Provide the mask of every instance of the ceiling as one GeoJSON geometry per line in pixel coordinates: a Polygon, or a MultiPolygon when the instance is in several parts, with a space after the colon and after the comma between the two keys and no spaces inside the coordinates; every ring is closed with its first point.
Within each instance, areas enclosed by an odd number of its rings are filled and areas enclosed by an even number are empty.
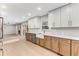
{"type": "Polygon", "coordinates": [[[66,3],[0,3],[0,16],[4,17],[4,24],[15,24],[20,23],[27,20],[32,17],[37,16],[41,16],[48,13],[48,11],[52,10],[63,5],[68,4],[66,3]]]}

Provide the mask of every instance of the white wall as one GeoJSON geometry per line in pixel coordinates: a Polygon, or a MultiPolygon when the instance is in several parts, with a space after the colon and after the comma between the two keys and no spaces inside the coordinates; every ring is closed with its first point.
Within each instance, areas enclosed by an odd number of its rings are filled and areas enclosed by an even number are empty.
{"type": "Polygon", "coordinates": [[[3,28],[4,35],[9,34],[16,34],[16,25],[4,25],[3,28]]]}

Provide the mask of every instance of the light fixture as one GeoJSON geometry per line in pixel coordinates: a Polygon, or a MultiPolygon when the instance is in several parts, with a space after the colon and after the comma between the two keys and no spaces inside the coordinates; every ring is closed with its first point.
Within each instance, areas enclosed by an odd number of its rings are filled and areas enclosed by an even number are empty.
{"type": "Polygon", "coordinates": [[[39,7],[38,6],[37,10],[40,11],[43,9],[39,7]]]}
{"type": "Polygon", "coordinates": [[[1,7],[1,8],[6,9],[6,6],[4,5],[2,6],[1,7]]]}

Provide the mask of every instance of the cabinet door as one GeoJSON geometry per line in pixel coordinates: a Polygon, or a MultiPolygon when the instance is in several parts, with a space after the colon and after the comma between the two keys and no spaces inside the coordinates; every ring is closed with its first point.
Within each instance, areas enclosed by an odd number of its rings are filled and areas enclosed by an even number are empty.
{"type": "Polygon", "coordinates": [[[30,34],[26,33],[26,40],[29,40],[29,35],[30,34]]]}
{"type": "Polygon", "coordinates": [[[48,14],[48,25],[50,29],[52,29],[50,28],[55,26],[54,19],[54,14],[52,12],[48,14]]]}
{"type": "Polygon", "coordinates": [[[72,56],[79,56],[79,41],[74,40],[76,41],[74,41],[73,39],[72,44],[72,56]]]}
{"type": "Polygon", "coordinates": [[[52,37],[48,36],[47,37],[45,40],[45,47],[49,49],[51,49],[51,38],[52,37]]]}
{"type": "Polygon", "coordinates": [[[36,37],[36,44],[40,45],[39,44],[40,42],[38,37],[37,39],[36,37]]]}
{"type": "Polygon", "coordinates": [[[51,48],[53,49],[50,49],[58,53],[59,51],[59,45],[58,38],[54,37],[52,37],[52,43],[51,48]]]}
{"type": "Polygon", "coordinates": [[[72,21],[72,26],[79,26],[79,3],[73,3],[75,4],[71,4],[71,17],[70,17],[72,21]]]}
{"type": "Polygon", "coordinates": [[[29,32],[29,41],[31,41],[31,36],[29,32]]]}
{"type": "Polygon", "coordinates": [[[37,18],[33,19],[34,28],[39,28],[39,24],[38,20],[40,20],[36,17],[37,18]]]}
{"type": "Polygon", "coordinates": [[[38,17],[35,24],[36,26],[36,28],[42,28],[42,22],[40,17],[38,17]]]}
{"type": "Polygon", "coordinates": [[[55,25],[53,26],[58,27],[60,27],[60,8],[57,9],[53,11],[54,19],[54,23],[55,25]]]}
{"type": "Polygon", "coordinates": [[[48,26],[48,15],[45,15],[41,17],[42,22],[42,26],[48,26]]]}
{"type": "Polygon", "coordinates": [[[70,16],[70,5],[68,5],[61,8],[61,15],[60,13],[61,17],[61,27],[68,27],[68,22],[70,19],[69,20],[70,16]]]}
{"type": "Polygon", "coordinates": [[[39,41],[40,41],[40,46],[44,47],[45,43],[44,42],[45,39],[41,39],[41,37],[39,41]]]}
{"type": "Polygon", "coordinates": [[[70,56],[70,40],[64,39],[60,39],[60,47],[59,45],[60,49],[59,53],[60,51],[60,54],[67,56],[70,56]]]}

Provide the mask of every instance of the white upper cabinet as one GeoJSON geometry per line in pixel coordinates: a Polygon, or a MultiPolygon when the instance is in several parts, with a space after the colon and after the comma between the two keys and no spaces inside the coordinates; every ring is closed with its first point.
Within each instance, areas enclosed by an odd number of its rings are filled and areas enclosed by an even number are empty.
{"type": "Polygon", "coordinates": [[[55,26],[54,20],[54,16],[53,12],[49,13],[48,14],[48,23],[49,29],[50,29],[55,26]]]}
{"type": "Polygon", "coordinates": [[[60,8],[57,9],[51,12],[53,13],[48,16],[50,16],[49,20],[52,21],[52,25],[51,23],[52,27],[60,27],[60,8]]]}
{"type": "Polygon", "coordinates": [[[36,17],[33,22],[34,24],[34,28],[41,28],[42,27],[41,22],[41,18],[40,17],[36,17]]]}
{"type": "Polygon", "coordinates": [[[29,20],[28,21],[28,28],[33,28],[34,27],[33,20],[31,19],[29,20]]]}
{"type": "Polygon", "coordinates": [[[54,27],[60,27],[60,8],[59,8],[55,10],[50,12],[49,14],[48,12],[48,24],[49,28],[54,27]]]}
{"type": "Polygon", "coordinates": [[[31,28],[41,28],[42,26],[41,25],[41,21],[40,17],[33,17],[35,18],[30,18],[32,19],[28,20],[28,27],[31,28]]]}
{"type": "Polygon", "coordinates": [[[67,27],[73,25],[69,23],[70,21],[70,5],[66,5],[66,6],[61,7],[61,15],[60,13],[61,19],[61,27],[67,27]]]}
{"type": "Polygon", "coordinates": [[[71,14],[70,18],[72,21],[72,25],[73,27],[77,27],[78,26],[79,28],[79,3],[73,3],[73,5],[72,3],[70,7],[71,9],[71,14]]]}
{"type": "Polygon", "coordinates": [[[48,13],[48,15],[41,16],[41,18],[39,17],[34,17],[33,19],[29,20],[28,19],[28,24],[29,28],[42,28],[42,26],[46,26],[44,27],[48,26],[49,28],[56,27],[79,27],[79,3],[71,3],[73,4],[69,4],[60,8],[58,8],[48,13]]]}
{"type": "Polygon", "coordinates": [[[75,3],[71,4],[69,4],[60,8],[57,9],[49,13],[48,14],[48,24],[50,28],[53,27],[78,27],[79,25],[79,4],[75,3]]]}
{"type": "Polygon", "coordinates": [[[48,15],[45,15],[41,17],[42,22],[42,26],[48,26],[48,15]]]}
{"type": "Polygon", "coordinates": [[[48,15],[48,14],[41,17],[42,23],[42,29],[49,29],[48,24],[48,15]]]}
{"type": "Polygon", "coordinates": [[[54,19],[54,26],[56,27],[60,27],[60,8],[57,9],[53,11],[54,19]]]}

